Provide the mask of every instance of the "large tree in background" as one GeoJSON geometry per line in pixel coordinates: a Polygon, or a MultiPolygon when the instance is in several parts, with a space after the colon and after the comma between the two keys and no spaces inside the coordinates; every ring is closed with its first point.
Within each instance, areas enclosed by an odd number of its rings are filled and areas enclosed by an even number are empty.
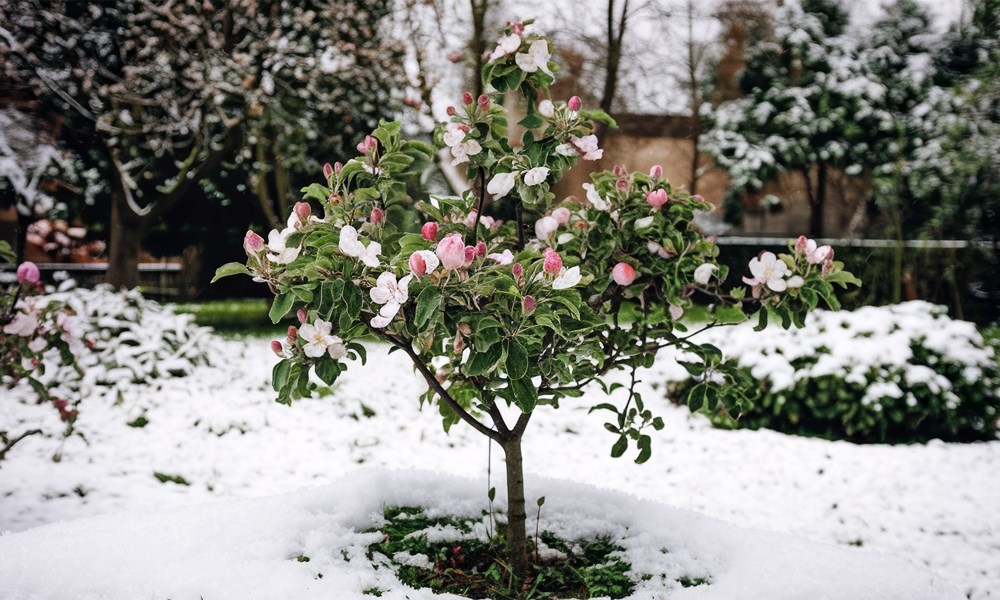
{"type": "Polygon", "coordinates": [[[318,160],[308,150],[325,147],[339,152],[388,109],[387,96],[402,68],[395,53],[384,50],[376,26],[388,9],[388,0],[345,2],[274,0],[118,0],[106,3],[50,2],[42,0],[0,0],[0,67],[10,82],[30,86],[43,108],[66,119],[64,142],[90,164],[99,168],[112,199],[109,283],[130,288],[138,283],[138,260],[144,235],[161,216],[189,196],[201,194],[197,183],[214,177],[223,161],[239,161],[245,166],[264,212],[282,209],[292,187],[288,168],[305,167],[318,160]]]}
{"type": "Polygon", "coordinates": [[[882,88],[859,70],[850,41],[842,36],[847,17],[844,8],[834,0],[809,0],[808,11],[795,2],[788,2],[775,15],[773,36],[747,47],[740,84],[745,97],[720,105],[710,116],[711,131],[706,136],[704,147],[729,174],[734,187],[740,190],[758,190],[768,180],[785,170],[801,173],[810,208],[809,234],[816,236],[823,235],[827,180],[830,169],[837,168],[856,175],[869,169],[866,137],[870,132],[891,128],[891,119],[871,101],[883,93],[882,88]]]}

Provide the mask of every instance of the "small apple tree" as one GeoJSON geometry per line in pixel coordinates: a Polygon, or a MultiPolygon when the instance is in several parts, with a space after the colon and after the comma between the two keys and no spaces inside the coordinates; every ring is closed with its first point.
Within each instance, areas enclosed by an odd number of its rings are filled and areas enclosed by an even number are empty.
{"type": "Polygon", "coordinates": [[[310,374],[331,385],[346,368],[345,359],[366,359],[360,338],[374,335],[407,354],[429,387],[420,401],[438,405],[446,430],[460,420],[497,443],[506,455],[509,564],[520,578],[529,573],[521,440],[533,416],[583,395],[584,386],[595,381],[607,394],[625,386],[602,381],[611,370],[631,369],[632,379],[623,406],[605,402],[592,407],[614,415],[605,425],[615,439],[610,453],[617,458],[634,443],[639,464],[651,457],[650,431],[664,427],[635,390],[635,370],[652,365],[658,349],[675,346],[692,356],[686,367],[699,379],[690,399],[705,411],[741,411],[752,383],[725,363],[717,347],[696,343],[680,318],[698,293],[712,301],[704,328],[743,321],[750,312],[779,317],[784,327],[799,323],[821,300],[836,308],[833,284],[857,283],[832,257],[832,249],[803,239],[785,256],[766,252],[751,261],[747,286],[721,292],[728,269],[714,261],[720,249],[692,226],[695,212],[712,208],[703,199],[671,186],[657,166],[649,173],[628,173],[623,167],[593,175],[584,201],[557,198],[550,188],[578,159],[595,160],[603,155],[593,134],[596,122],[614,123],[604,112],[584,110],[578,97],[556,102],[548,94],[554,79],[550,40],[525,31],[527,23],[510,23],[482,71],[485,94],[477,98],[467,93],[436,137],[451,150],[455,164],[465,164],[475,189],[459,196],[412,203],[402,179],[424,168],[433,151],[426,144],[400,140],[399,123],[383,123],[358,146],[359,156],[323,170],[327,181],[304,188],[305,197],[322,207],[322,216],[314,215],[310,202],[297,203],[284,230],[270,232],[268,240],[248,231],[245,241],[248,261],[221,266],[215,278],[242,272],[268,284],[276,296],[270,314],[275,322],[293,310],[302,325],[289,328],[287,340],[271,342],[280,360],[273,370],[273,385],[282,404],[311,394],[310,374]],[[501,97],[518,93],[528,105],[520,141],[514,141],[501,97]],[[400,229],[396,215],[415,210],[422,225],[419,233],[400,229]],[[485,214],[506,203],[516,217],[505,222],[485,214]],[[504,419],[500,403],[518,407],[516,420],[504,419]]]}

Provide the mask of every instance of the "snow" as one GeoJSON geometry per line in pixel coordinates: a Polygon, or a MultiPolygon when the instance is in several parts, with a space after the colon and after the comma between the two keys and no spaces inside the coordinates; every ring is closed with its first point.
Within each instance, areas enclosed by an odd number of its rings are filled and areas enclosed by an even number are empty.
{"type": "MultiPolygon", "coordinates": [[[[383,598],[438,598],[427,589],[415,592],[399,584],[388,568],[377,569],[365,556],[365,546],[379,540],[379,533],[361,533],[379,521],[382,505],[423,506],[467,517],[477,516],[484,505],[482,481],[431,472],[365,470],[317,490],[263,499],[230,501],[159,512],[133,512],[69,522],[0,537],[0,574],[8,598],[60,598],[71,592],[77,598],[206,597],[215,599],[274,598],[363,598],[366,588],[384,590],[383,598]],[[310,557],[305,564],[294,559],[301,555],[310,557]]],[[[894,557],[801,540],[787,535],[744,530],[707,517],[622,493],[538,476],[528,483],[527,493],[553,499],[541,516],[541,527],[571,540],[608,534],[622,545],[634,576],[642,579],[631,598],[747,599],[840,598],[853,600],[899,598],[936,600],[963,597],[939,577],[894,557]],[[675,580],[685,575],[710,578],[711,584],[682,589],[675,580]]],[[[412,564],[430,564],[425,556],[400,557],[412,564]]]]}
{"type": "MultiPolygon", "coordinates": [[[[275,404],[268,377],[275,359],[266,340],[212,340],[213,366],[196,365],[189,377],[122,383],[118,389],[88,398],[80,407],[79,435],[66,439],[32,437],[18,444],[0,468],[0,529],[17,531],[76,518],[115,513],[93,520],[57,524],[0,539],[0,581],[45,595],[46,580],[72,582],[78,596],[127,589],[131,597],[151,597],[157,584],[172,585],[173,597],[222,597],[220,586],[244,584],[263,598],[280,583],[296,590],[343,580],[314,559],[307,568],[287,558],[298,554],[339,556],[339,548],[358,543],[340,498],[364,518],[382,504],[361,506],[372,486],[386,503],[396,494],[431,494],[444,478],[406,475],[419,469],[475,478],[473,483],[448,483],[446,492],[458,494],[449,508],[479,512],[504,469],[500,450],[461,424],[445,436],[434,408],[420,413],[416,395],[425,388],[403,355],[372,344],[367,367],[353,363],[331,393],[296,402],[291,408],[275,404]],[[399,468],[393,484],[368,472],[370,466],[399,468]],[[183,477],[190,485],[158,482],[153,473],[183,477]],[[248,501],[318,486],[333,486],[275,499],[248,501]],[[141,415],[149,421],[143,428],[127,426],[141,415]],[[223,504],[155,513],[222,500],[223,504]],[[71,575],[53,577],[54,563],[71,575]],[[312,579],[320,565],[324,581],[312,579]]],[[[757,534],[743,534],[687,512],[680,516],[661,502],[742,526],[788,533],[815,541],[894,555],[931,570],[976,600],[999,597],[1000,573],[996,558],[1000,541],[1000,443],[864,446],[787,436],[767,431],[721,431],[661,398],[673,364],[664,356],[636,388],[668,425],[653,437],[653,458],[643,466],[608,456],[612,441],[586,403],[601,397],[597,390],[557,411],[541,408],[525,437],[528,498],[546,495],[543,522],[555,523],[570,506],[613,524],[616,504],[636,506],[622,491],[654,503],[640,505],[656,525],[641,530],[652,540],[689,531],[693,535],[673,538],[713,576],[714,586],[684,590],[694,598],[731,577],[741,580],[749,563],[727,563],[726,557],[760,554],[778,560],[839,555],[836,549],[757,534]],[[606,497],[585,486],[563,494],[545,476],[607,488],[606,497]],[[708,541],[730,540],[716,552],[708,541]],[[775,543],[785,550],[778,554],[763,552],[775,543]],[[612,498],[607,506],[589,498],[612,498]]],[[[3,418],[28,418],[35,407],[17,402],[23,392],[4,392],[3,418]]],[[[766,586],[789,580],[795,571],[772,564],[769,577],[754,576],[753,585],[766,586]]],[[[920,582],[927,572],[892,565],[891,573],[920,582]]],[[[891,564],[865,554],[875,567],[891,564]]],[[[633,552],[659,550],[640,543],[633,552]]],[[[844,569],[863,568],[845,558],[844,569]]]]}

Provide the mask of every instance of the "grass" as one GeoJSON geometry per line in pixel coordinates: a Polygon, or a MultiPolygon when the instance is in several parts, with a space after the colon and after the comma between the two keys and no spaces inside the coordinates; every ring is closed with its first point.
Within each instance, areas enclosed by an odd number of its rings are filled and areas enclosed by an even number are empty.
{"type": "MultiPolygon", "coordinates": [[[[383,512],[386,523],[369,531],[381,534],[382,539],[368,547],[368,558],[377,564],[389,564],[401,582],[413,588],[429,588],[436,593],[449,593],[468,597],[504,600],[545,600],[559,598],[625,597],[633,593],[634,585],[628,574],[632,566],[622,558],[623,548],[607,536],[581,540],[565,540],[548,531],[541,532],[539,536],[544,547],[551,549],[538,558],[532,551],[529,577],[519,581],[512,573],[505,560],[504,522],[488,526],[484,536],[482,524],[493,520],[449,516],[429,517],[418,507],[386,507],[383,512]]],[[[386,590],[372,588],[364,592],[368,595],[380,597],[386,590]]]]}
{"type": "Polygon", "coordinates": [[[173,304],[173,308],[178,313],[193,314],[198,325],[211,327],[224,337],[282,337],[289,324],[296,324],[293,319],[276,325],[271,323],[268,313],[270,305],[268,298],[246,298],[203,302],[173,304]]]}

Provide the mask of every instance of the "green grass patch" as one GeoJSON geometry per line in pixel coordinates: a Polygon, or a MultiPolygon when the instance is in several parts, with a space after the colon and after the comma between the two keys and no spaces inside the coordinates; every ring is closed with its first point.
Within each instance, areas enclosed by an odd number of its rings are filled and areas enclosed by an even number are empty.
{"type": "MultiPolygon", "coordinates": [[[[417,589],[427,587],[438,593],[450,593],[468,597],[506,600],[604,597],[623,598],[633,593],[634,583],[627,574],[632,567],[623,557],[623,548],[608,537],[580,540],[564,540],[548,530],[538,534],[543,546],[551,549],[538,557],[531,548],[530,576],[522,580],[516,578],[507,565],[505,554],[505,524],[488,518],[486,511],[481,519],[455,516],[429,517],[418,507],[386,507],[382,512],[387,524],[367,530],[381,534],[381,540],[367,547],[367,556],[373,563],[390,564],[403,584],[417,589]],[[482,523],[488,523],[487,534],[483,535],[482,523]]],[[[382,590],[372,589],[365,594],[380,595],[382,590]]]]}
{"type": "Polygon", "coordinates": [[[196,324],[211,327],[224,337],[254,337],[283,336],[289,324],[298,324],[294,319],[287,319],[278,325],[272,324],[268,315],[270,304],[268,299],[258,298],[247,298],[191,303],[173,304],[174,312],[194,315],[196,324]]]}

